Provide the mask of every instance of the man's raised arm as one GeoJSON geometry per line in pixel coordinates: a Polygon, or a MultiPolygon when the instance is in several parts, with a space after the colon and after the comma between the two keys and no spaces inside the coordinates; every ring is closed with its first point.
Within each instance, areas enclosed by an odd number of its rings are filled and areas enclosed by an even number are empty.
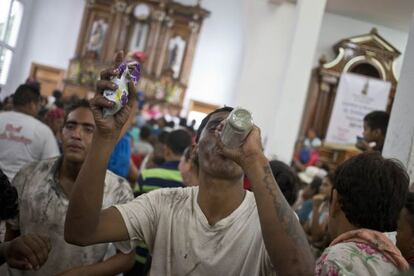
{"type": "Polygon", "coordinates": [[[91,147],[75,182],[71,195],[65,223],[65,239],[67,242],[79,245],[86,245],[106,242],[126,240],[129,238],[127,229],[121,215],[116,208],[112,207],[101,211],[104,188],[104,183],[108,161],[115,145],[118,139],[122,128],[129,116],[135,92],[133,85],[129,83],[129,103],[113,116],[108,116],[104,118],[102,114],[102,108],[111,108],[113,104],[106,99],[99,93],[107,89],[116,90],[114,84],[110,81],[111,77],[118,75],[117,66],[123,59],[123,54],[121,52],[116,55],[114,68],[106,70],[101,73],[101,79],[97,84],[98,92],[90,102],[95,121],[96,127],[91,147]]]}
{"type": "Polygon", "coordinates": [[[304,232],[299,222],[279,188],[274,178],[268,161],[263,153],[260,134],[260,130],[255,126],[241,149],[232,149],[226,148],[222,143],[220,146],[223,155],[237,162],[243,169],[252,184],[252,190],[254,194],[259,215],[262,233],[267,252],[278,275],[313,275],[314,265],[314,260],[304,232]]]}

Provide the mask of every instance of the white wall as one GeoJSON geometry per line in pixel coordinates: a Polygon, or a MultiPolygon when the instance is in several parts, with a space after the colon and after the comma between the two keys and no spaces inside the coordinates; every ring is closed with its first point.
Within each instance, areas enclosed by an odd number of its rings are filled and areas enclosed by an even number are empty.
{"type": "MultiPolygon", "coordinates": [[[[262,130],[262,136],[266,139],[271,131],[272,124],[275,119],[272,115],[275,109],[280,109],[279,105],[287,62],[286,57],[290,50],[295,17],[295,6],[291,4],[273,5],[265,0],[245,0],[244,8],[245,12],[245,36],[242,68],[238,84],[236,99],[236,104],[247,108],[252,111],[255,121],[262,130]]],[[[404,32],[338,15],[325,13],[322,24],[318,43],[314,58],[314,65],[317,66],[319,58],[323,53],[329,60],[334,58],[332,47],[335,43],[344,38],[367,33],[375,26],[381,35],[402,52],[405,50],[408,34],[404,32]]],[[[285,113],[285,126],[295,126],[292,114],[285,113]]],[[[401,69],[402,56],[396,64],[397,77],[401,69]]],[[[287,105],[286,110],[294,110],[295,101],[290,101],[287,105]]],[[[279,156],[287,155],[282,152],[273,152],[279,156]]],[[[297,82],[306,81],[298,78],[297,82]]],[[[266,140],[267,145],[273,142],[266,140]]]]}
{"type": "Polygon", "coordinates": [[[70,60],[74,55],[84,7],[84,0],[33,0],[29,11],[25,16],[27,21],[23,22],[21,31],[22,37],[18,40],[22,48],[18,53],[19,57],[18,62],[14,62],[11,69],[12,70],[5,88],[6,93],[13,93],[19,84],[25,81],[29,74],[30,68],[32,62],[53,66],[58,68],[67,69],[70,60]]]}
{"type": "MultiPolygon", "coordinates": [[[[320,34],[318,47],[316,53],[314,61],[315,66],[317,66],[319,58],[324,54],[329,62],[331,60],[335,57],[332,46],[342,39],[349,37],[365,34],[370,32],[370,30],[374,27],[378,29],[378,33],[387,40],[401,52],[404,54],[408,38],[408,33],[372,23],[361,21],[351,18],[329,13],[325,13],[320,34]]],[[[403,58],[403,54],[396,60],[395,67],[397,76],[399,76],[401,69],[403,58]]]]}
{"type": "MultiPolygon", "coordinates": [[[[243,20],[241,0],[227,0],[223,1],[213,0],[205,0],[201,3],[203,7],[212,13],[204,22],[201,31],[195,55],[187,92],[184,105],[186,105],[190,99],[193,99],[221,106],[225,104],[232,105],[234,101],[235,86],[238,78],[240,65],[242,60],[243,38],[243,30],[242,26],[243,20]]],[[[195,5],[196,0],[178,0],[185,4],[195,5]]]]}
{"type": "Polygon", "coordinates": [[[401,161],[406,168],[411,178],[411,186],[412,188],[414,177],[414,116],[412,116],[412,112],[414,100],[413,88],[414,82],[413,76],[414,72],[414,18],[413,16],[411,27],[406,55],[405,56],[402,69],[401,76],[392,110],[383,152],[383,155],[388,158],[395,158],[401,161]]]}
{"type": "Polygon", "coordinates": [[[267,137],[272,128],[271,122],[274,118],[270,116],[278,106],[283,79],[291,41],[294,28],[295,16],[295,7],[293,4],[285,3],[281,5],[270,4],[268,0],[245,0],[244,7],[245,22],[244,27],[246,33],[243,42],[245,46],[243,53],[243,61],[241,73],[238,82],[236,100],[236,105],[249,109],[252,113],[256,124],[261,128],[263,137],[267,137]]]}

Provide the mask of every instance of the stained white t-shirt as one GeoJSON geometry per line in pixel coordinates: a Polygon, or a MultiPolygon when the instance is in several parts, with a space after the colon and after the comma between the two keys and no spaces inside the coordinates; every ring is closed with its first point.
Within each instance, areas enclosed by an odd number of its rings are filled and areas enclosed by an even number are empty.
{"type": "Polygon", "coordinates": [[[145,242],[152,256],[152,262],[150,275],[235,275],[239,276],[270,275],[276,275],[267,253],[262,236],[256,204],[253,194],[248,191],[241,205],[227,217],[217,222],[214,226],[210,226],[205,216],[197,203],[198,187],[189,187],[187,188],[167,188],[156,190],[141,196],[128,203],[115,206],[121,214],[126,224],[131,241],[116,244],[119,249],[127,253],[139,243],[145,242]]]}
{"type": "MultiPolygon", "coordinates": [[[[38,271],[22,271],[14,269],[10,269],[10,275],[17,276],[43,276],[56,275],[69,269],[81,266],[95,264],[102,261],[110,255],[115,253],[115,248],[108,243],[103,243],[84,247],[68,244],[64,239],[64,227],[66,214],[69,203],[69,199],[60,184],[58,175],[61,162],[58,158],[55,158],[38,162],[34,162],[24,167],[16,176],[12,184],[17,190],[19,198],[18,202],[20,210],[18,216],[14,219],[8,221],[12,230],[18,230],[23,236],[30,233],[47,236],[51,244],[51,249],[46,262],[38,271]]],[[[125,203],[133,199],[132,189],[127,181],[111,172],[107,170],[105,178],[104,191],[102,204],[102,208],[108,208],[113,205],[125,203]]]]}
{"type": "Polygon", "coordinates": [[[20,112],[10,111],[0,113],[0,169],[6,174],[10,181],[14,178],[15,174],[25,165],[31,162],[55,157],[60,155],[57,142],[50,128],[35,118],[20,112]]]}

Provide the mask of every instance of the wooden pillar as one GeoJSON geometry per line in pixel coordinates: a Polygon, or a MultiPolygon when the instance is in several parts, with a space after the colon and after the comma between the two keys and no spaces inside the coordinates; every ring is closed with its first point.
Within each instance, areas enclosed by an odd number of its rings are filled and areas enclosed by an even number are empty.
{"type": "Polygon", "coordinates": [[[146,66],[147,70],[147,74],[154,75],[155,71],[155,62],[157,59],[157,54],[158,42],[160,34],[162,27],[162,23],[165,17],[165,12],[161,10],[155,10],[152,15],[151,21],[152,20],[153,21],[151,25],[150,34],[148,39],[148,43],[147,50],[149,54],[148,60],[146,66]]]}
{"type": "Polygon", "coordinates": [[[168,49],[168,45],[171,37],[171,28],[173,27],[174,23],[174,19],[170,18],[172,17],[167,16],[165,19],[165,26],[164,31],[162,36],[162,40],[161,44],[160,49],[157,56],[159,57],[157,61],[155,72],[155,75],[158,79],[161,75],[163,70],[164,63],[168,49]]]}
{"type": "Polygon", "coordinates": [[[124,48],[119,45],[120,36],[122,32],[116,31],[114,30],[121,30],[121,26],[123,25],[124,15],[125,17],[125,12],[127,8],[127,3],[123,1],[116,1],[111,8],[111,12],[114,14],[113,18],[113,22],[111,27],[108,31],[108,42],[104,53],[103,62],[112,62],[115,52],[124,48]]]}
{"type": "Polygon", "coordinates": [[[195,21],[190,21],[189,23],[189,27],[191,31],[191,34],[186,47],[186,52],[183,63],[180,78],[180,83],[187,84],[190,76],[192,65],[193,60],[197,43],[199,34],[200,24],[199,22],[195,21]]]}

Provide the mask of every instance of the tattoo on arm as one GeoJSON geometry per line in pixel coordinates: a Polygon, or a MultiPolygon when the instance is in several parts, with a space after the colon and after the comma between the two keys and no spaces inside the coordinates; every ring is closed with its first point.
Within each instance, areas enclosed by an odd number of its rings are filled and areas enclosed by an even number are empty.
{"type": "Polygon", "coordinates": [[[291,207],[287,203],[282,196],[280,190],[278,195],[277,187],[271,170],[269,166],[265,166],[263,169],[265,174],[262,180],[263,181],[268,192],[272,199],[273,204],[274,208],[284,230],[299,244],[301,248],[296,248],[298,251],[302,248],[309,246],[304,233],[299,226],[298,228],[299,223],[296,218],[292,213],[291,207]]]}

